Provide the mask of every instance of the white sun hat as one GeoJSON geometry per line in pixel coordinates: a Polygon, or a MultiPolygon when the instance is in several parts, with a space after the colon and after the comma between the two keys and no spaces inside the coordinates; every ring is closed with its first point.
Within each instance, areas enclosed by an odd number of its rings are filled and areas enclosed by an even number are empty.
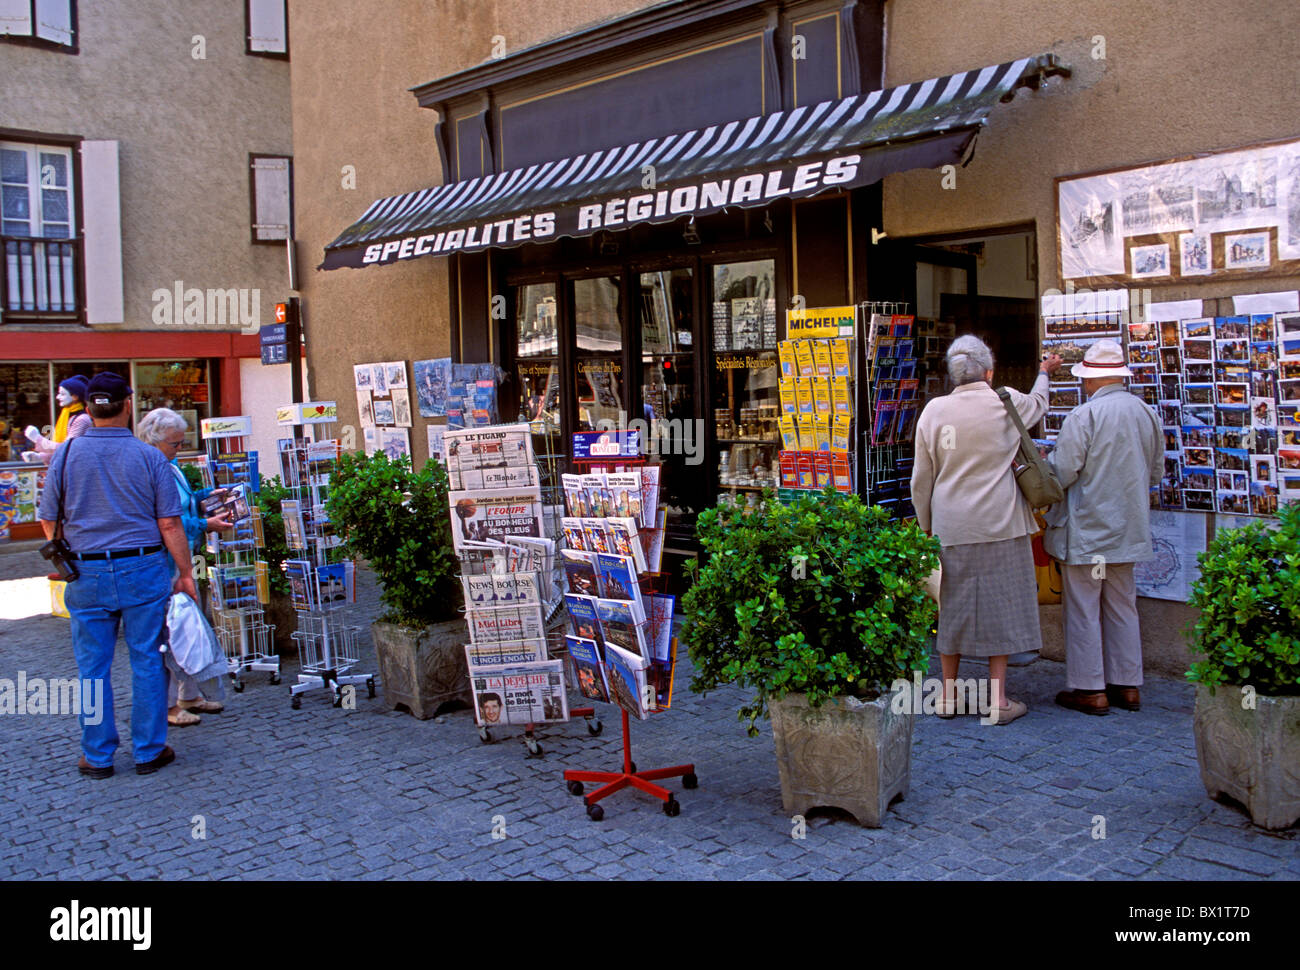
{"type": "Polygon", "coordinates": [[[1123,349],[1117,341],[1108,338],[1098,340],[1089,347],[1084,356],[1083,362],[1074,364],[1070,370],[1073,375],[1080,378],[1102,378],[1122,376],[1133,376],[1125,361],[1123,349]]]}

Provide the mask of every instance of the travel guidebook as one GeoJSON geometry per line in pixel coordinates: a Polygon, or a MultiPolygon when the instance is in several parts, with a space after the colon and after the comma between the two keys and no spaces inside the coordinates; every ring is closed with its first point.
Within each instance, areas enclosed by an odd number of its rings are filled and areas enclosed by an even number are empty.
{"type": "Polygon", "coordinates": [[[632,654],[646,660],[650,658],[649,648],[645,640],[644,627],[644,616],[635,602],[597,598],[596,603],[597,615],[607,648],[611,645],[617,645],[632,654]]]}
{"type": "Polygon", "coordinates": [[[546,661],[508,666],[489,671],[473,670],[471,676],[477,725],[485,727],[496,725],[526,725],[567,721],[568,717],[568,702],[560,660],[546,661]]]}
{"type": "Polygon", "coordinates": [[[587,596],[599,596],[600,589],[596,564],[594,554],[566,549],[561,551],[566,584],[566,592],[587,596]]]}
{"type": "Polygon", "coordinates": [[[646,704],[647,684],[644,660],[609,640],[606,645],[605,669],[609,693],[613,702],[633,716],[643,720],[647,718],[649,712],[646,704]]]}
{"type": "Polygon", "coordinates": [[[609,689],[596,641],[578,636],[566,635],[566,643],[576,677],[576,682],[580,695],[589,700],[610,702],[609,689]]]}
{"type": "Polygon", "coordinates": [[[597,613],[595,597],[570,593],[564,596],[573,632],[578,638],[592,641],[596,644],[598,653],[603,654],[604,639],[602,635],[597,613]]]}
{"type": "Polygon", "coordinates": [[[596,562],[600,580],[601,591],[604,598],[631,601],[643,606],[634,563],[632,557],[609,554],[597,554],[596,562]]]}

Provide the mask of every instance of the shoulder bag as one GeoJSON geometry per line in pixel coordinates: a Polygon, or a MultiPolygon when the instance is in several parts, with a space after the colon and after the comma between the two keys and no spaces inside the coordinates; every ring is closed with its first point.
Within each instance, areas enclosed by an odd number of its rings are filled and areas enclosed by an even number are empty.
{"type": "Polygon", "coordinates": [[[1037,447],[1028,433],[1014,405],[1006,388],[1002,387],[996,391],[1019,433],[1020,442],[1012,463],[1012,470],[1018,487],[1033,509],[1042,508],[1064,500],[1064,491],[1047,461],[1040,455],[1037,447]]]}

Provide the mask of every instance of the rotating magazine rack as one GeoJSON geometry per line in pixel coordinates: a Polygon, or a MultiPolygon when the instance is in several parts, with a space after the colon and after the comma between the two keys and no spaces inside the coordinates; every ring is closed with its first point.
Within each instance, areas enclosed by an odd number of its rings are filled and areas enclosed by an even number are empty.
{"type": "Polygon", "coordinates": [[[664,592],[668,575],[658,571],[663,547],[664,515],[657,507],[662,466],[645,464],[643,455],[613,459],[575,459],[575,467],[588,470],[587,474],[564,476],[565,503],[570,515],[563,520],[566,596],[573,634],[565,637],[575,684],[584,697],[619,705],[622,724],[622,768],[617,771],[566,769],[563,776],[570,795],[581,796],[588,818],[599,822],[605,815],[599,801],[630,787],[660,799],[664,813],[673,818],[681,812],[673,792],[653,782],[679,776],[686,790],[699,786],[693,763],[640,771],[632,759],[629,714],[642,719],[670,708],[677,643],[671,635],[675,599],[664,592]],[[607,475],[592,470],[602,465],[619,465],[621,470],[607,475]],[[654,523],[632,528],[637,519],[654,523]],[[586,794],[585,782],[599,785],[586,794]]]}
{"type": "MultiPolygon", "coordinates": [[[[569,707],[561,637],[547,630],[564,603],[556,547],[556,487],[542,484],[527,424],[481,426],[446,431],[444,442],[450,486],[450,516],[464,594],[468,641],[465,648],[479,739],[486,744],[495,740],[494,732],[506,727],[521,727],[528,758],[544,756],[536,728],[583,716],[590,736],[598,735],[604,730],[592,707],[569,707]]],[[[551,481],[559,479],[552,462],[551,481]]]]}
{"type": "Polygon", "coordinates": [[[333,707],[343,707],[344,687],[365,684],[370,699],[376,697],[374,674],[350,673],[359,661],[358,627],[351,623],[350,607],[355,598],[355,564],[340,553],[340,541],[326,515],[324,505],[339,456],[338,441],[331,435],[336,414],[335,402],[307,402],[278,409],[278,424],[295,428],[295,437],[278,441],[282,478],[290,495],[281,502],[286,544],[291,553],[299,553],[299,558],[286,558],[284,565],[297,618],[297,629],[293,636],[298,645],[300,666],[298,682],[290,687],[292,709],[300,709],[303,694],[317,689],[333,691],[333,707]]]}
{"type": "Polygon", "coordinates": [[[269,673],[270,684],[280,683],[280,660],[274,646],[274,626],[267,623],[263,606],[270,600],[266,562],[257,557],[265,545],[260,509],[252,501],[259,489],[258,455],[244,446],[251,431],[251,418],[244,416],[205,419],[201,426],[207,460],[202,469],[207,487],[243,488],[247,515],[235,522],[229,531],[206,534],[207,550],[216,561],[207,571],[215,632],[225,654],[234,690],[241,693],[245,688],[241,675],[250,670],[269,673]]]}

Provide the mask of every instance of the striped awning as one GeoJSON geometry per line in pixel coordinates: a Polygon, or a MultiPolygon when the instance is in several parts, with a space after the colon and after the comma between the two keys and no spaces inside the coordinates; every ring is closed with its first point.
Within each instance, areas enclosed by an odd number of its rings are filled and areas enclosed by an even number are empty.
{"type": "Polygon", "coordinates": [[[1070,74],[1054,55],[1046,54],[911,84],[675,134],[376,200],[362,217],[325,248],[324,269],[380,265],[418,257],[513,246],[704,215],[734,206],[761,206],[780,198],[799,198],[871,184],[889,173],[962,162],[996,102],[1010,100],[1022,85],[1036,89],[1046,76],[1070,74]]]}

